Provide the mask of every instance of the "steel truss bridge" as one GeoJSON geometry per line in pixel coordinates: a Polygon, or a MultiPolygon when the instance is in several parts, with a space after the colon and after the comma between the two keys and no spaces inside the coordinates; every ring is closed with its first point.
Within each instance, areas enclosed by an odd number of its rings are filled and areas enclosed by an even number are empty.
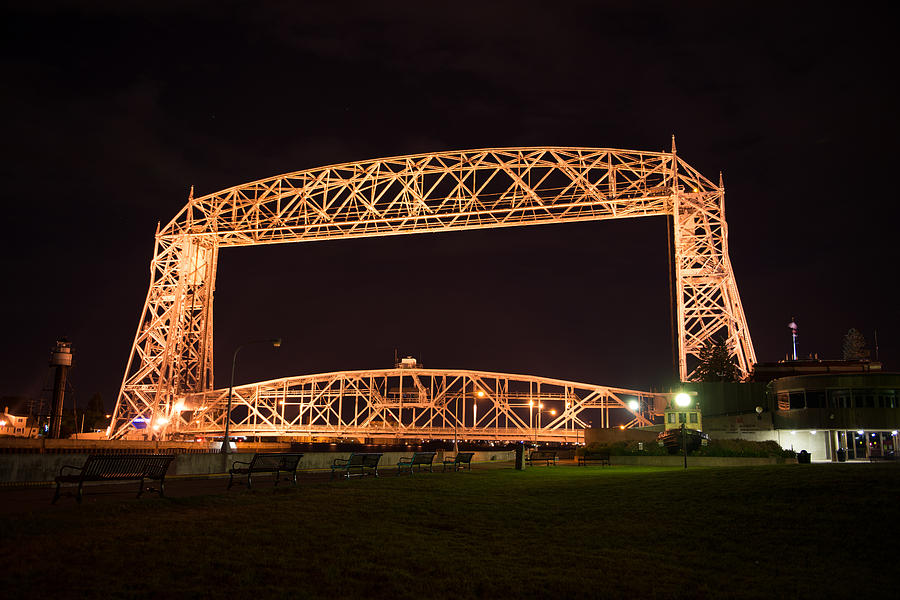
{"type": "MultiPolygon", "coordinates": [[[[213,295],[219,249],[229,247],[655,216],[670,217],[674,256],[673,275],[676,336],[681,380],[690,379],[701,349],[714,338],[724,339],[740,371],[746,375],[756,360],[728,253],[722,180],[715,184],[678,157],[673,139],[670,153],[594,148],[548,147],[484,149],[412,155],[341,164],[275,176],[195,198],[192,191],[187,204],[166,226],[157,229],[150,269],[150,283],[108,435],[119,439],[134,430],[135,418],[147,423],[160,437],[198,428],[177,409],[188,398],[213,389],[213,295]]],[[[286,431],[273,424],[268,432],[276,435],[286,431]]],[[[216,420],[200,420],[212,428],[216,420]]],[[[218,409],[207,403],[211,416],[218,409]]]]}
{"type": "MultiPolygon", "coordinates": [[[[533,376],[465,370],[442,370],[417,367],[328,373],[286,378],[234,387],[230,430],[233,435],[283,435],[310,438],[472,439],[507,441],[518,440],[582,442],[585,427],[610,427],[610,410],[625,412],[630,420],[623,426],[650,425],[653,417],[663,412],[668,395],[607,387],[533,376]]],[[[182,434],[199,435],[224,431],[228,389],[189,394],[176,408],[182,434]]]]}

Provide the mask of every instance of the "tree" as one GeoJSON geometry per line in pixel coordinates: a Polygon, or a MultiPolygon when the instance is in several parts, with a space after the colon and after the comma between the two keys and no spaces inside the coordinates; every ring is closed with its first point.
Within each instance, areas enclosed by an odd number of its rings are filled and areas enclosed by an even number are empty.
{"type": "Polygon", "coordinates": [[[866,341],[863,335],[855,328],[851,328],[843,338],[842,348],[844,360],[867,360],[870,354],[866,347],[866,341]]]}
{"type": "Polygon", "coordinates": [[[733,357],[730,353],[724,340],[714,340],[708,343],[700,350],[699,357],[700,363],[695,372],[694,381],[707,382],[740,382],[740,373],[733,357]]]}

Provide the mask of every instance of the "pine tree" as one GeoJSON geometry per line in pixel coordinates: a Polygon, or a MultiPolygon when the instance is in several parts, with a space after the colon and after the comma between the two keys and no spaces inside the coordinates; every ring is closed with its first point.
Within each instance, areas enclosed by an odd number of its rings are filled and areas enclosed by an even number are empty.
{"type": "Polygon", "coordinates": [[[865,360],[869,358],[869,352],[866,348],[866,341],[863,335],[855,328],[851,328],[844,336],[842,346],[844,360],[865,360]]]}
{"type": "Polygon", "coordinates": [[[707,382],[737,382],[741,379],[738,368],[730,354],[726,343],[722,340],[715,340],[706,343],[699,353],[699,364],[695,372],[694,381],[707,382]]]}

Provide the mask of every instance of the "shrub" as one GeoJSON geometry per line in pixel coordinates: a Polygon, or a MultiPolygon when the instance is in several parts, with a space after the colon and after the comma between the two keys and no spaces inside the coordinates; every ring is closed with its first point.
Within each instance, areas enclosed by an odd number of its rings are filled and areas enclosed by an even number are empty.
{"type": "Polygon", "coordinates": [[[793,458],[796,454],[790,450],[785,450],[775,441],[768,441],[758,442],[740,439],[720,439],[716,440],[710,440],[707,446],[703,446],[691,454],[697,456],[728,457],[765,457],[793,458]]]}

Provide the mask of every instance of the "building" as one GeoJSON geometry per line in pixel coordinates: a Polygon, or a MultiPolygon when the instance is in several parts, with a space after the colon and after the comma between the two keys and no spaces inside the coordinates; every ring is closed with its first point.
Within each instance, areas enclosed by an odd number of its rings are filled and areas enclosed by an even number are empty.
{"type": "Polygon", "coordinates": [[[776,440],[783,448],[811,452],[813,460],[853,460],[886,459],[900,456],[898,434],[900,427],[900,373],[882,372],[880,363],[864,361],[829,361],[805,360],[758,365],[751,383],[684,383],[685,389],[697,393],[698,400],[703,407],[704,431],[714,438],[739,438],[757,441],[776,440]]]}
{"type": "Polygon", "coordinates": [[[3,413],[0,413],[0,437],[36,437],[38,430],[27,416],[17,416],[10,413],[9,407],[5,407],[3,413]]]}

